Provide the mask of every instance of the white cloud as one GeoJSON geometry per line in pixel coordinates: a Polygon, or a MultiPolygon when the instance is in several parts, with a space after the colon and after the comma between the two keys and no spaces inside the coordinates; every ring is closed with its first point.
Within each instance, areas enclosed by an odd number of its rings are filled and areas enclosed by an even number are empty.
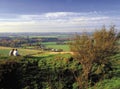
{"type": "Polygon", "coordinates": [[[69,12],[55,12],[53,13],[47,13],[43,14],[45,17],[50,18],[56,18],[67,17],[76,16],[80,14],[81,13],[69,12]]]}
{"type": "Polygon", "coordinates": [[[120,17],[112,17],[108,15],[105,15],[100,12],[98,12],[94,11],[94,12],[81,13],[75,12],[53,12],[40,14],[34,15],[0,15],[0,31],[11,31],[11,28],[14,32],[17,28],[17,31],[59,31],[57,30],[64,31],[73,31],[73,30],[77,31],[81,31],[81,29],[85,29],[90,28],[95,29],[93,28],[99,27],[105,24],[110,25],[111,23],[118,24],[116,23],[120,22],[120,17]]]}

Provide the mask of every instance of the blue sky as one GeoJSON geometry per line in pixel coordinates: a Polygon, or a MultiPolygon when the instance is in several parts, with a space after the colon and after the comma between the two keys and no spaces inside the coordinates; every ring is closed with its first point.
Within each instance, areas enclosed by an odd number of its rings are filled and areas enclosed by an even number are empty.
{"type": "Polygon", "coordinates": [[[97,28],[103,27],[101,26],[104,25],[108,26],[112,24],[115,24],[117,29],[119,29],[120,27],[119,25],[120,21],[120,0],[0,0],[0,32],[78,32],[89,31],[93,31],[97,28]]]}

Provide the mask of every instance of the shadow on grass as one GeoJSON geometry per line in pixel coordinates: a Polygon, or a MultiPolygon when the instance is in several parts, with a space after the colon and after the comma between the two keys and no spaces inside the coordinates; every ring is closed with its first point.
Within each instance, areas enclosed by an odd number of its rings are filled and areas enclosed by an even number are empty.
{"type": "Polygon", "coordinates": [[[29,59],[34,59],[39,60],[43,59],[54,58],[56,56],[54,55],[41,56],[38,56],[40,57],[36,56],[27,55],[25,56],[24,57],[24,58],[29,59]]]}

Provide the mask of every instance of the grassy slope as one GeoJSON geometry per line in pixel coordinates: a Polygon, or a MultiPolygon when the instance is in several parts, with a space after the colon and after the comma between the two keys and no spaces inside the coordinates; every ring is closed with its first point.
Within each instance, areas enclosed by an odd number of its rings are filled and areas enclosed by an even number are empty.
{"type": "MultiPolygon", "coordinates": [[[[35,57],[46,57],[46,58],[51,55],[59,55],[66,54],[70,55],[70,53],[68,52],[41,52],[40,50],[36,50],[26,49],[19,48],[18,50],[19,54],[23,56],[30,55],[34,56],[35,57]]],[[[0,47],[0,55],[3,56],[8,56],[9,55],[9,51],[13,48],[7,47],[0,47]]]]}
{"type": "MultiPolygon", "coordinates": [[[[106,79],[99,82],[93,87],[89,89],[120,89],[120,54],[118,54],[112,57],[113,61],[113,65],[114,69],[113,74],[114,72],[114,77],[111,79],[106,79]]],[[[63,58],[61,59],[66,58],[70,57],[70,54],[63,54],[65,55],[61,54],[52,54],[49,52],[39,53],[41,54],[37,53],[41,51],[35,50],[22,49],[18,49],[20,54],[24,56],[25,55],[31,54],[35,54],[33,58],[34,59],[45,59],[47,62],[47,60],[51,62],[51,60],[58,58],[58,59],[63,58]]],[[[12,48],[6,47],[0,47],[0,54],[3,55],[7,56],[9,52],[11,49],[12,48]]]]}
{"type": "MultiPolygon", "coordinates": [[[[24,56],[27,55],[32,54],[36,54],[40,52],[39,50],[34,50],[24,49],[18,48],[18,50],[19,54],[24,56]]],[[[9,55],[9,51],[13,48],[7,47],[0,47],[0,55],[4,56],[8,56],[9,55]]]]}

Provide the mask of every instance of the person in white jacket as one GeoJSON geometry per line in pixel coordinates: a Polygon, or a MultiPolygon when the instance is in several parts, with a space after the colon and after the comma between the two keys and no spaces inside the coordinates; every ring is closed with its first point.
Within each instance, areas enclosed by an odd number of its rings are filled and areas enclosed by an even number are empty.
{"type": "Polygon", "coordinates": [[[17,49],[15,49],[13,53],[14,56],[19,56],[17,49]]]}

